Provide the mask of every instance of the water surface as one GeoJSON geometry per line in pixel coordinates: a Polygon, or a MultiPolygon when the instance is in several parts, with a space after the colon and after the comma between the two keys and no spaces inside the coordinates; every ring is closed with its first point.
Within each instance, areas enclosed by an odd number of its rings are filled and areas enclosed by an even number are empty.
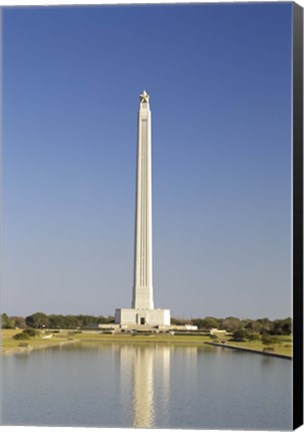
{"type": "Polygon", "coordinates": [[[267,429],[284,430],[291,429],[291,361],[282,359],[212,347],[162,345],[99,343],[81,343],[2,357],[2,425],[13,425],[119,427],[205,429],[267,429]]]}

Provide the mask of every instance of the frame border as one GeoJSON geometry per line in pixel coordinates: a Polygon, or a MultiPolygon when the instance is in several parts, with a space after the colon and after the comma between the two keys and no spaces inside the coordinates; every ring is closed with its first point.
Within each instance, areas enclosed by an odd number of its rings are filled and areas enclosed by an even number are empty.
{"type": "Polygon", "coordinates": [[[293,2],[293,59],[292,63],[293,69],[293,174],[293,252],[293,315],[294,325],[293,332],[294,336],[293,361],[293,428],[299,428],[303,423],[303,8],[299,5],[293,2]]]}

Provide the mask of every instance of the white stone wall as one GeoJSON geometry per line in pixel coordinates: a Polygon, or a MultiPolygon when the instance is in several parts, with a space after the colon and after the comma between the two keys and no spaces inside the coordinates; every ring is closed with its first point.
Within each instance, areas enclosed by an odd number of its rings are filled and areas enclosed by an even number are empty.
{"type": "Polygon", "coordinates": [[[126,308],[124,309],[116,309],[115,316],[115,323],[123,325],[170,325],[170,310],[166,309],[136,309],[126,308]]]}

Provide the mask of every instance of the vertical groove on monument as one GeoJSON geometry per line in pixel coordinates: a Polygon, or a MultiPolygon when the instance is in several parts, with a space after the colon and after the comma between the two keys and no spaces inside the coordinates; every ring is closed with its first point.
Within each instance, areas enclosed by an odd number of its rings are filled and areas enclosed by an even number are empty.
{"type": "Polygon", "coordinates": [[[138,116],[138,135],[137,158],[137,177],[136,182],[137,186],[136,195],[136,213],[135,236],[134,273],[134,278],[132,307],[138,309],[154,309],[153,298],[152,273],[152,217],[151,170],[151,114],[149,106],[149,95],[144,91],[140,96],[140,106],[138,116]]]}

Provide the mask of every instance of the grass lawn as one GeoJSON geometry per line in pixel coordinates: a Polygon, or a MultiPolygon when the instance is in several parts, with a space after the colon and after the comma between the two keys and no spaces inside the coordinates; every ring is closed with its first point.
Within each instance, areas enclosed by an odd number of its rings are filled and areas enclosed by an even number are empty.
{"type": "MultiPolygon", "coordinates": [[[[276,336],[277,340],[278,338],[278,343],[276,343],[270,346],[275,350],[271,352],[285,355],[292,356],[292,337],[290,336],[276,336]]],[[[233,341],[228,338],[226,338],[226,344],[229,345],[237,346],[237,347],[250,349],[262,351],[265,347],[260,340],[247,342],[237,342],[233,341]]]]}
{"type": "Polygon", "coordinates": [[[172,336],[169,334],[163,334],[159,333],[155,334],[149,334],[149,335],[137,333],[133,334],[125,333],[112,334],[84,333],[78,333],[80,334],[75,334],[74,338],[83,341],[123,342],[137,343],[141,342],[150,343],[174,343],[193,344],[197,344],[201,345],[204,341],[210,341],[209,336],[195,335],[176,335],[172,336]]]}
{"type": "Polygon", "coordinates": [[[21,350],[20,344],[29,344],[32,348],[36,347],[47,346],[55,345],[64,341],[68,341],[68,334],[62,336],[59,334],[54,334],[52,338],[48,339],[44,339],[40,336],[32,337],[30,339],[22,340],[15,340],[13,337],[14,335],[23,332],[19,329],[1,329],[1,352],[4,353],[9,352],[13,350],[17,352],[21,350]]]}

